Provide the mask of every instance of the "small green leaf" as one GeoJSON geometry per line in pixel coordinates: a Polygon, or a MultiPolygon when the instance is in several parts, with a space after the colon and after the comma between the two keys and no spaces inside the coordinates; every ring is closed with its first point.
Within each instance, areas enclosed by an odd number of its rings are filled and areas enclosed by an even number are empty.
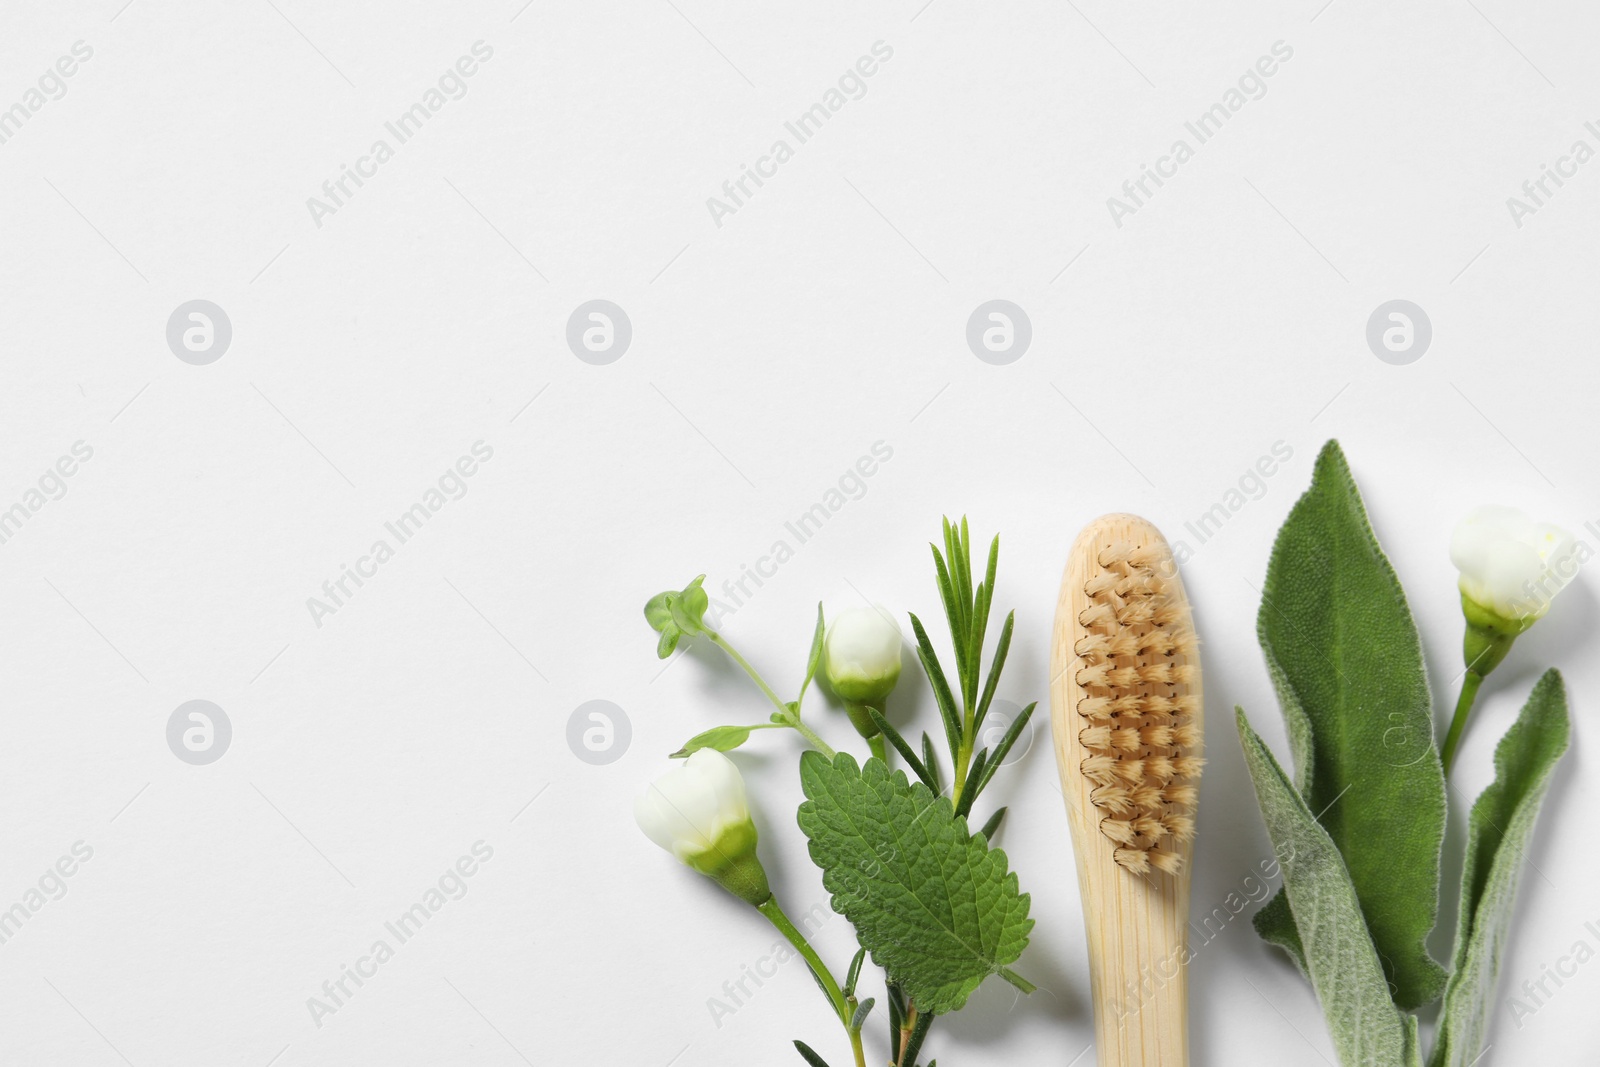
{"type": "Polygon", "coordinates": [[[930,681],[946,732],[950,751],[954,753],[959,749],[962,735],[961,714],[956,705],[948,682],[920,619],[913,612],[910,617],[917,642],[919,658],[930,681]]]}
{"type": "Polygon", "coordinates": [[[852,1017],[849,1025],[851,1029],[858,1031],[862,1029],[875,1003],[875,999],[869,997],[858,1005],[852,1017]]]}
{"type": "Polygon", "coordinates": [[[798,822],[810,841],[809,852],[821,870],[834,910],[845,915],[874,960],[923,1013],[940,1014],[960,1008],[985,977],[1000,973],[1021,956],[1034,921],[1027,917],[1030,898],[1018,890],[1016,874],[1009,872],[1005,853],[968,832],[966,820],[955,815],[950,801],[872,759],[862,769],[848,753],[839,753],[832,762],[812,750],[801,757],[801,780],[807,799],[799,808],[798,822]]]}
{"type": "Polygon", "coordinates": [[[1540,809],[1557,766],[1567,748],[1570,729],[1564,687],[1559,672],[1550,669],[1540,678],[1517,720],[1498,745],[1495,755],[1496,778],[1471,808],[1452,974],[1445,992],[1444,1010],[1431,1063],[1433,1067],[1466,1067],[1481,1056],[1521,872],[1540,809]]]}
{"type": "Polygon", "coordinates": [[[792,1042],[802,1057],[810,1067],[830,1067],[825,1061],[805,1043],[797,1039],[792,1042]]]}
{"type": "Polygon", "coordinates": [[[796,701],[797,705],[803,700],[805,693],[821,665],[824,649],[825,627],[823,604],[819,601],[817,609],[817,618],[812,641],[808,656],[808,662],[803,682],[796,701]]]}
{"type": "Polygon", "coordinates": [[[666,659],[673,653],[681,636],[681,632],[676,626],[669,623],[667,627],[661,631],[658,641],[657,654],[659,659],[666,659]]]}
{"type": "Polygon", "coordinates": [[[931,790],[936,793],[943,793],[940,781],[941,776],[939,762],[931,738],[927,732],[923,730],[922,737],[922,749],[923,763],[928,774],[924,780],[931,790]]]}
{"type": "Polygon", "coordinates": [[[1406,1067],[1406,1029],[1392,999],[1378,952],[1368,934],[1359,899],[1338,848],[1247,721],[1242,708],[1236,710],[1236,720],[1247,765],[1270,838],[1281,863],[1288,902],[1305,946],[1309,977],[1319,999],[1339,1061],[1352,1067],[1406,1067]]]}
{"type": "Polygon", "coordinates": [[[1014,627],[1015,611],[1008,613],[1003,625],[989,669],[982,695],[976,710],[974,721],[974,733],[979,733],[986,718],[1007,657],[1014,627]]]}
{"type": "MultiPolygon", "coordinates": [[[[1394,1003],[1408,1011],[1439,997],[1446,973],[1428,954],[1424,942],[1436,919],[1446,804],[1442,769],[1432,738],[1432,709],[1418,635],[1400,585],[1373,533],[1355,483],[1337,443],[1330,440],[1319,455],[1310,489],[1298,501],[1278,534],[1269,565],[1258,621],[1260,641],[1289,726],[1295,757],[1310,760],[1300,769],[1304,798],[1342,854],[1372,937],[1394,988],[1394,1003]]],[[[1294,938],[1281,924],[1286,912],[1279,904],[1260,913],[1256,921],[1268,939],[1281,944],[1294,938]]]]}
{"type": "Polygon", "coordinates": [[[709,604],[709,598],[701,586],[706,575],[702,574],[696,578],[677,595],[668,599],[673,621],[685,634],[698,634],[704,632],[703,616],[709,604]]]}
{"type": "Polygon", "coordinates": [[[959,798],[957,798],[955,809],[957,814],[963,816],[970,814],[971,805],[975,801],[979,782],[984,779],[984,772],[988,762],[989,750],[985,747],[973,756],[968,775],[959,798]]]}
{"type": "Polygon", "coordinates": [[[1007,807],[1003,806],[993,813],[979,832],[992,844],[996,833],[1008,809],[1007,807]]]}
{"type": "Polygon", "coordinates": [[[854,994],[860,971],[866,955],[866,948],[860,948],[853,958],[849,967],[846,980],[841,990],[844,996],[848,997],[854,994]]]}
{"type": "Polygon", "coordinates": [[[973,790],[973,798],[976,799],[994,776],[1025,728],[1037,706],[1037,702],[1033,702],[1022,710],[998,743],[979,777],[973,790]]]}
{"type": "Polygon", "coordinates": [[[937,783],[930,770],[916,755],[904,738],[883,716],[878,710],[870,707],[865,710],[880,731],[902,756],[915,774],[930,790],[934,790],[937,783]]]}
{"type": "Polygon", "coordinates": [[[730,725],[714,727],[696,735],[684,744],[681,749],[671,754],[670,758],[683,758],[702,749],[712,749],[723,752],[731,751],[743,745],[748,739],[752,731],[788,725],[786,723],[765,723],[746,725],[730,725]]]}
{"type": "Polygon", "coordinates": [[[647,603],[644,609],[645,616],[649,625],[655,630],[664,631],[672,622],[672,617],[669,599],[676,594],[671,591],[664,591],[653,596],[647,603]]]}

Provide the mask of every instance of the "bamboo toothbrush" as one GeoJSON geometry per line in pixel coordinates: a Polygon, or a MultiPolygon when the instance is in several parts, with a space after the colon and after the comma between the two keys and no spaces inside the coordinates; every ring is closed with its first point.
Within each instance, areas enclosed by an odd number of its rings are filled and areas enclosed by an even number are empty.
{"type": "Polygon", "coordinates": [[[1187,938],[1190,878],[1203,725],[1200,672],[1190,610],[1169,545],[1154,526],[1138,516],[1113,513],[1090,523],[1073,544],[1060,591],[1052,645],[1052,725],[1059,770],[1074,844],[1087,933],[1099,1067],[1187,1067],[1187,938]]]}

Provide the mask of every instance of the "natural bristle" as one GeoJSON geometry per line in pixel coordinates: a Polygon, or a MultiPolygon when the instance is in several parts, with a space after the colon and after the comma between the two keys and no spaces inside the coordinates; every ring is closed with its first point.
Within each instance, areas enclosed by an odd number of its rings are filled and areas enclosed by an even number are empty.
{"type": "Polygon", "coordinates": [[[1118,865],[1135,874],[1178,872],[1184,860],[1179,847],[1194,839],[1197,790],[1194,783],[1202,767],[1197,643],[1176,578],[1176,568],[1166,545],[1157,538],[1149,543],[1118,541],[1097,550],[1081,591],[1090,603],[1076,615],[1082,631],[1072,645],[1072,677],[1081,693],[1076,709],[1084,722],[1076,737],[1084,753],[1079,770],[1093,786],[1089,798],[1102,815],[1100,827],[1118,865]]]}

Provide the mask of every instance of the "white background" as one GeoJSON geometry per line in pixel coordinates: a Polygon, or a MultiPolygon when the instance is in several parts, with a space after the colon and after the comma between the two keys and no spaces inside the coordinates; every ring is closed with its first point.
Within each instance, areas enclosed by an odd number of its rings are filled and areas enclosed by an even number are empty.
{"type": "MultiPolygon", "coordinates": [[[[714,723],[765,718],[758,693],[704,648],[658,664],[641,604],[704,570],[712,589],[752,564],[878,440],[894,455],[723,627],[784,691],[797,685],[816,601],[938,614],[926,544],[947,512],[1004,537],[997,607],[1018,609],[1018,636],[1001,696],[1044,699],[1049,624],[1065,550],[1082,524],[1109,509],[1142,512],[1195,551],[1184,572],[1203,636],[1209,719],[1193,906],[1215,908],[1268,852],[1228,713],[1239,702],[1281,752],[1283,735],[1253,632],[1269,543],[1327,437],[1340,438],[1420,621],[1438,703],[1453,703],[1461,634],[1447,536],[1472,503],[1502,500],[1600,538],[1593,432],[1597,162],[1516,226],[1505,202],[1600,119],[1592,7],[1473,2],[1188,5],[829,3],[776,10],[705,0],[592,3],[8,3],[0,14],[0,107],[10,107],[80,39],[94,55],[0,150],[0,509],[17,502],[80,439],[94,456],[0,548],[0,908],[19,900],[79,840],[94,854],[0,951],[0,1063],[153,1065],[798,1063],[786,1043],[801,1036],[839,1065],[843,1045],[808,977],[790,965],[719,1028],[706,1003],[775,941],[761,919],[651,846],[632,825],[631,795],[687,736],[714,723]],[[1294,56],[1147,204],[1115,226],[1107,200],[1281,39],[1294,56]],[[479,840],[494,850],[468,887],[319,1027],[308,1001],[479,840]],[[716,225],[705,203],[881,40],[893,58],[737,212],[716,225]],[[313,221],[312,198],[480,39],[493,58],[335,214],[313,221]],[[336,613],[315,622],[307,604],[479,440],[494,457],[336,613]],[[1034,340],[1018,362],[992,367],[967,350],[967,316],[995,297],[1025,308],[1034,340]],[[594,297],[626,308],[634,340],[616,363],[590,366],[567,349],[567,316],[594,297]],[[591,767],[567,748],[567,718],[590,699],[615,701],[632,721],[632,745],[615,763],[591,767]],[[1380,362],[1364,341],[1368,315],[1397,297],[1427,310],[1433,345],[1409,366],[1380,362]],[[191,698],[225,708],[234,740],[218,763],[191,767],[167,748],[167,718],[191,698]],[[167,348],[168,315],[197,297],[226,309],[234,340],[216,363],[192,367],[167,348]],[[1280,440],[1294,457],[1204,545],[1184,531],[1280,440]]],[[[1455,776],[1443,927],[1451,929],[1463,810],[1488,780],[1491,750],[1543,666],[1568,672],[1576,734],[1530,856],[1486,1064],[1573,1063],[1592,1058],[1600,964],[1585,968],[1519,1029],[1503,998],[1570,950],[1598,911],[1585,746],[1599,689],[1594,580],[1583,576],[1488,683],[1455,776]]],[[[927,1047],[944,1064],[1093,1062],[1082,916],[1047,735],[985,798],[1012,805],[1001,839],[1032,898],[1038,928],[1018,969],[1042,986],[1030,1000],[992,982],[927,1047]]],[[[1192,965],[1195,1063],[1315,1063],[1333,1056],[1310,988],[1238,918],[1192,965]]],[[[796,738],[767,732],[742,755],[775,884],[794,913],[826,899],[794,823],[796,738]]],[[[926,685],[905,683],[890,710],[904,724],[935,725],[926,685]]],[[[853,941],[836,919],[818,944],[842,968],[853,941]]],[[[837,741],[847,728],[819,699],[808,713],[837,741]]]]}

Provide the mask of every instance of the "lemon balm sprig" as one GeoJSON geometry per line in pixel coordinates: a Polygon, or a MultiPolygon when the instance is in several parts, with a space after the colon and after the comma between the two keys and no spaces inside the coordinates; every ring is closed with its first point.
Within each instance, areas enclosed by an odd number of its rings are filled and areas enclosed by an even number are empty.
{"type": "Polygon", "coordinates": [[[761,913],[803,957],[848,1037],[857,1067],[866,1067],[860,1030],[872,1006],[871,998],[858,1005],[853,990],[864,952],[856,954],[844,989],[778,902],[757,853],[758,834],[749,808],[745,784],[734,763],[720,752],[709,748],[696,751],[684,761],[644,787],[636,797],[634,807],[635,820],[645,835],[688,867],[710,878],[761,913]]]}
{"type": "Polygon", "coordinates": [[[657,646],[658,659],[668,659],[683,636],[703,636],[729,656],[751,679],[775,708],[768,722],[714,727],[690,739],[674,756],[684,757],[703,749],[729,751],[742,745],[754,730],[781,728],[794,729],[814,748],[831,759],[836,751],[802,720],[801,706],[805,693],[818,670],[823,653],[825,628],[822,608],[820,604],[805,676],[798,697],[786,703],[747,659],[718,631],[704,620],[710,599],[702,587],[706,575],[700,574],[681,590],[664,591],[651,598],[643,609],[647,622],[660,635],[657,646]]]}

